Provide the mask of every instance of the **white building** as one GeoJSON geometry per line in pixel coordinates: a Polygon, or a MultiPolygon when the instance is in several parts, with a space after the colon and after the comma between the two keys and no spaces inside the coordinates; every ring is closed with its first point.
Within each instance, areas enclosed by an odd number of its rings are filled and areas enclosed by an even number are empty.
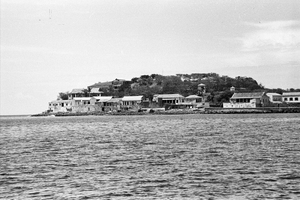
{"type": "Polygon", "coordinates": [[[153,96],[153,101],[157,103],[158,103],[159,107],[164,107],[165,104],[179,104],[183,103],[184,97],[182,95],[178,94],[157,94],[153,96]]]}
{"type": "Polygon", "coordinates": [[[282,102],[291,103],[300,103],[300,92],[284,92],[282,95],[282,102]]]}
{"type": "Polygon", "coordinates": [[[96,99],[92,97],[75,97],[73,98],[72,107],[72,112],[86,112],[95,111],[97,110],[95,106],[96,99]]]}
{"type": "Polygon", "coordinates": [[[270,104],[269,98],[266,94],[265,92],[253,92],[251,93],[234,93],[232,97],[230,99],[230,103],[223,103],[223,108],[253,108],[269,106],[270,104]]]}
{"type": "Polygon", "coordinates": [[[55,113],[60,112],[68,112],[72,111],[72,100],[57,100],[49,102],[48,110],[51,112],[55,113]]]}
{"type": "Polygon", "coordinates": [[[141,107],[141,105],[143,98],[142,94],[141,96],[124,96],[121,100],[121,104],[122,108],[127,109],[140,109],[141,107]]]}
{"type": "Polygon", "coordinates": [[[271,103],[280,104],[282,103],[282,95],[277,93],[269,93],[265,94],[270,98],[270,101],[271,103]]]}
{"type": "Polygon", "coordinates": [[[184,101],[186,105],[189,104],[193,106],[194,107],[198,108],[207,107],[205,108],[209,107],[209,103],[207,101],[207,104],[204,100],[204,98],[196,95],[190,95],[184,98],[186,99],[184,101]]]}

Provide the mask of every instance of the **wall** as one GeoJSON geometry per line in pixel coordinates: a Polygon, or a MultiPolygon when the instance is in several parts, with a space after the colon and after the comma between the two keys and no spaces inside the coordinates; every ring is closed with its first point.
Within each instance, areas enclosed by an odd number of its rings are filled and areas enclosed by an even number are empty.
{"type": "Polygon", "coordinates": [[[48,106],[48,110],[52,110],[50,111],[54,113],[61,112],[68,112],[72,110],[72,101],[64,100],[62,100],[58,101],[53,101],[48,104],[52,104],[48,106]]]}
{"type": "Polygon", "coordinates": [[[173,98],[169,97],[171,98],[159,98],[157,99],[159,107],[164,107],[165,104],[179,104],[183,102],[183,98],[177,97],[179,98],[173,98]],[[169,100],[162,100],[164,99],[171,99],[169,100]]]}
{"type": "Polygon", "coordinates": [[[72,106],[72,112],[88,112],[101,111],[101,106],[96,105],[92,105],[88,104],[86,105],[78,105],[72,106]]]}
{"type": "Polygon", "coordinates": [[[283,96],[282,99],[283,102],[290,103],[300,103],[300,96],[283,96]],[[287,98],[287,100],[284,99],[287,98]],[[291,97],[292,99],[293,100],[290,99],[291,97]],[[298,101],[297,99],[298,97],[298,101]]]}
{"type": "Polygon", "coordinates": [[[73,98],[72,107],[72,112],[88,112],[101,111],[101,106],[96,104],[95,105],[96,100],[95,98],[91,98],[90,100],[74,100],[73,98]]]}
{"type": "Polygon", "coordinates": [[[267,107],[271,105],[270,98],[266,95],[264,94],[261,99],[261,102],[259,103],[261,103],[263,107],[267,107]]]}
{"type": "Polygon", "coordinates": [[[132,109],[136,110],[141,109],[141,101],[123,101],[121,107],[121,108],[126,110],[131,109],[132,109]]]}
{"type": "Polygon", "coordinates": [[[223,103],[223,108],[256,108],[256,104],[254,103],[223,103]]]}

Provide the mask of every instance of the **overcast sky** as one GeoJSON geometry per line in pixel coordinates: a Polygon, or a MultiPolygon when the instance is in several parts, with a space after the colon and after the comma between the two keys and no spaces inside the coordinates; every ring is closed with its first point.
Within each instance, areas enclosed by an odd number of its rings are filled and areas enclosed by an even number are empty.
{"type": "Polygon", "coordinates": [[[0,114],[26,114],[39,113],[47,109],[49,101],[55,100],[59,92],[70,91],[74,88],[85,88],[89,85],[98,82],[110,81],[116,78],[128,79],[145,74],[153,74],[174,75],[178,73],[193,73],[212,72],[233,77],[240,76],[250,76],[266,87],[271,88],[300,88],[300,0],[249,0],[245,1],[233,0],[203,1],[199,0],[98,0],[94,1],[86,0],[79,1],[75,0],[1,0],[1,95],[0,114]]]}

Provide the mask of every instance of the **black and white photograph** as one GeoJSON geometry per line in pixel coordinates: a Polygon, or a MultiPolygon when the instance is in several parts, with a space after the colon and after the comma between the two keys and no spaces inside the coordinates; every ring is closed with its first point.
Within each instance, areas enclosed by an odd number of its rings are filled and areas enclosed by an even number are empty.
{"type": "Polygon", "coordinates": [[[295,0],[0,0],[0,200],[86,200],[240,200],[300,200],[300,0],[295,0]]]}

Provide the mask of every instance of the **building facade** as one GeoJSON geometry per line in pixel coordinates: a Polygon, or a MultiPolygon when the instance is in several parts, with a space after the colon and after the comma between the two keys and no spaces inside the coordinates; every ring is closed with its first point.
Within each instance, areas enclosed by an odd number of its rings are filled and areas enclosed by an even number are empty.
{"type": "Polygon", "coordinates": [[[188,105],[189,104],[190,104],[192,108],[200,108],[207,107],[205,103],[204,98],[196,95],[190,95],[186,97],[185,96],[184,103],[188,105]]]}
{"type": "Polygon", "coordinates": [[[289,104],[293,103],[291,104],[296,103],[300,103],[300,92],[285,92],[281,95],[282,99],[282,102],[289,103],[289,104]]]}
{"type": "Polygon", "coordinates": [[[57,113],[58,112],[71,112],[72,110],[72,100],[57,100],[49,102],[48,109],[49,112],[57,113]]]}
{"type": "Polygon", "coordinates": [[[232,97],[230,98],[230,102],[228,103],[223,103],[223,108],[250,108],[265,107],[270,106],[270,102],[269,98],[266,94],[265,92],[254,92],[252,93],[234,93],[232,97]]]}
{"type": "Polygon", "coordinates": [[[72,101],[72,112],[87,112],[98,111],[97,107],[95,105],[96,99],[92,97],[74,97],[72,101]]]}
{"type": "Polygon", "coordinates": [[[269,93],[265,94],[269,97],[271,103],[276,104],[281,104],[282,102],[282,95],[277,93],[269,93]]]}
{"type": "Polygon", "coordinates": [[[153,101],[157,103],[159,107],[164,107],[166,103],[167,104],[179,104],[183,102],[184,101],[184,97],[182,95],[178,94],[158,94],[153,96],[153,101]]]}
{"type": "Polygon", "coordinates": [[[121,109],[125,110],[129,110],[132,109],[137,110],[142,108],[142,103],[143,97],[142,95],[140,96],[124,96],[121,100],[121,109]]]}

